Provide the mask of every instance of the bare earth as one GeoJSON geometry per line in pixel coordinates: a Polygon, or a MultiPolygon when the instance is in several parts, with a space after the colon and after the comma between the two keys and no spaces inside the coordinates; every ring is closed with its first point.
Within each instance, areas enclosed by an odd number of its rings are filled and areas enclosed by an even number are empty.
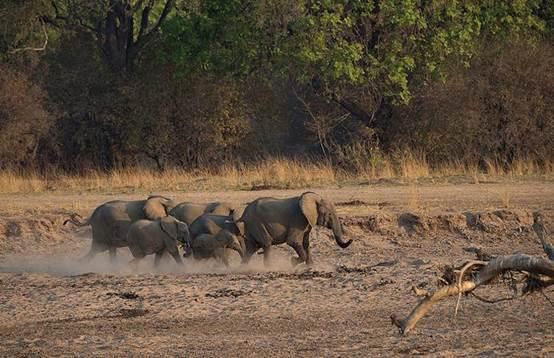
{"type": "MultiPolygon", "coordinates": [[[[88,216],[96,206],[108,200],[144,198],[145,194],[78,194],[2,195],[0,207],[0,355],[8,357],[77,355],[82,356],[301,356],[385,356],[408,355],[455,356],[463,355],[554,356],[554,306],[541,294],[495,304],[487,304],[469,296],[462,298],[460,311],[454,319],[455,299],[440,302],[409,336],[402,337],[390,321],[390,314],[407,315],[419,300],[409,290],[413,285],[433,289],[442,266],[475,258],[474,254],[464,249],[479,248],[493,255],[521,252],[542,255],[541,247],[531,228],[533,210],[542,210],[551,232],[554,227],[554,184],[546,182],[406,186],[385,184],[372,186],[313,190],[335,203],[348,233],[355,237],[355,242],[343,251],[333,242],[327,229],[314,230],[311,243],[316,264],[313,268],[290,266],[293,250],[284,245],[276,249],[276,267],[264,268],[258,255],[248,267],[239,267],[237,255],[229,272],[213,263],[189,263],[180,268],[169,260],[156,272],[149,257],[134,273],[126,264],[130,259],[128,249],[120,249],[118,263],[110,266],[105,253],[83,267],[76,262],[90,246],[90,230],[78,230],[61,225],[72,211],[88,216]]],[[[245,202],[261,196],[289,197],[305,190],[257,191],[194,193],[162,193],[183,201],[206,202],[218,200],[245,202]]],[[[512,293],[505,282],[478,291],[487,298],[507,297],[512,293]]],[[[554,290],[544,292],[554,302],[554,290]]]]}

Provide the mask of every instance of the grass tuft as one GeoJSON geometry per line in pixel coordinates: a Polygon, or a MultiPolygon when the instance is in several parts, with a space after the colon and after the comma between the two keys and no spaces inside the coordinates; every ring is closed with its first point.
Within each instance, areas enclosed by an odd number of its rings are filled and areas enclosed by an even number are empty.
{"type": "MultiPolygon", "coordinates": [[[[428,178],[432,183],[439,179],[455,182],[460,181],[477,184],[490,180],[504,179],[511,181],[520,178],[531,178],[549,180],[554,177],[554,163],[547,161],[538,162],[534,160],[517,160],[509,167],[501,166],[497,160],[485,160],[484,168],[471,164],[461,163],[455,161],[438,166],[431,166],[422,154],[406,153],[367,161],[367,167],[360,167],[354,172],[349,172],[333,167],[328,161],[313,161],[290,159],[277,157],[252,163],[242,163],[215,168],[192,171],[180,168],[173,168],[162,172],[149,168],[129,168],[119,169],[108,172],[92,170],[80,175],[52,171],[48,172],[4,170],[0,172],[0,193],[74,192],[83,191],[99,192],[112,191],[192,191],[290,189],[309,187],[326,187],[347,184],[358,184],[387,179],[396,180],[400,183],[408,183],[425,182],[428,178]]],[[[508,207],[510,203],[509,195],[503,195],[502,203],[508,207]]],[[[413,206],[418,206],[415,193],[410,201],[413,206]]]]}

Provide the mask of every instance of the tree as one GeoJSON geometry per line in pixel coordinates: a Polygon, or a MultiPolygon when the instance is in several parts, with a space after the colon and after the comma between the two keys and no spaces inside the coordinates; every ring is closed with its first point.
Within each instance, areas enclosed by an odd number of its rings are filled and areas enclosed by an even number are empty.
{"type": "Polygon", "coordinates": [[[175,0],[103,0],[99,1],[77,0],[53,0],[50,2],[51,8],[51,13],[41,16],[47,23],[58,28],[67,28],[88,33],[94,40],[101,51],[106,62],[114,73],[132,73],[137,60],[145,48],[150,45],[157,35],[161,26],[175,6],[175,0]]]}
{"type": "Polygon", "coordinates": [[[6,58],[8,54],[12,54],[23,49],[45,50],[48,38],[45,27],[38,14],[46,12],[48,8],[44,0],[26,0],[22,1],[14,0],[5,0],[0,3],[0,22],[2,25],[0,28],[0,57],[6,58]]]}
{"type": "Polygon", "coordinates": [[[247,1],[231,0],[205,0],[197,7],[179,12],[165,27],[167,38],[171,44],[165,58],[182,67],[185,74],[196,68],[239,76],[262,75],[272,77],[279,76],[291,79],[322,97],[337,104],[354,118],[372,127],[377,111],[386,105],[410,101],[411,88],[433,78],[442,78],[445,64],[454,59],[467,65],[475,52],[475,44],[484,36],[516,36],[542,30],[545,25],[537,14],[540,4],[539,0],[524,0],[513,2],[475,0],[460,2],[451,1],[345,0],[292,1],[284,0],[247,1]]]}

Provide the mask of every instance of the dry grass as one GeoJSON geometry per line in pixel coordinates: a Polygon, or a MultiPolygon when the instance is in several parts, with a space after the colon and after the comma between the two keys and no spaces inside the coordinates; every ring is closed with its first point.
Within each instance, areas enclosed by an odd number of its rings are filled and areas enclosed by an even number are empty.
{"type": "Polygon", "coordinates": [[[408,194],[407,207],[413,212],[419,212],[421,207],[421,196],[418,188],[413,182],[409,187],[408,194]]]}
{"type": "MultiPolygon", "coordinates": [[[[162,173],[152,169],[136,168],[120,169],[109,172],[91,171],[81,175],[72,175],[56,172],[41,174],[32,171],[20,172],[8,170],[0,171],[0,193],[18,193],[84,191],[97,192],[118,190],[127,192],[164,190],[179,191],[243,190],[251,190],[285,188],[322,187],[346,184],[358,184],[383,178],[394,179],[404,183],[415,183],[429,178],[433,180],[438,179],[461,178],[466,182],[480,183],[486,180],[501,179],[512,181],[524,177],[549,180],[554,178],[554,163],[550,162],[540,165],[534,160],[516,160],[511,168],[504,168],[495,161],[488,160],[484,171],[475,166],[455,162],[433,167],[421,156],[410,154],[381,159],[377,162],[368,161],[368,167],[360,170],[356,173],[347,173],[324,161],[312,162],[279,158],[265,160],[255,163],[223,166],[216,169],[191,171],[177,168],[167,170],[162,173]]],[[[509,196],[501,195],[505,198],[501,201],[509,207],[509,196]]],[[[410,199],[416,207],[417,199],[410,199]]]]}

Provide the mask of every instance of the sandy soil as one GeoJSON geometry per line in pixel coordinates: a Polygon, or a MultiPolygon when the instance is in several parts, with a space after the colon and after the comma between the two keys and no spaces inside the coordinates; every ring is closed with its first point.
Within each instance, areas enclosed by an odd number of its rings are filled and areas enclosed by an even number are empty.
{"type": "MultiPolygon", "coordinates": [[[[293,267],[288,263],[294,252],[286,246],[278,246],[274,268],[264,268],[258,255],[248,267],[239,267],[237,255],[229,272],[211,262],[200,264],[189,262],[182,268],[167,260],[159,270],[152,269],[152,259],[146,259],[134,273],[126,263],[131,259],[127,249],[119,249],[118,263],[111,265],[103,254],[88,265],[79,265],[76,259],[87,251],[90,244],[90,230],[78,231],[61,225],[71,211],[87,216],[95,206],[109,200],[143,198],[144,194],[78,194],[2,195],[0,209],[0,355],[5,357],[66,355],[93,356],[314,356],[380,356],[413,355],[450,356],[469,355],[554,356],[554,308],[542,294],[495,304],[487,304],[470,297],[463,298],[458,318],[454,318],[455,299],[439,303],[409,336],[402,337],[390,321],[390,314],[406,315],[419,300],[409,291],[413,284],[433,289],[444,264],[458,264],[475,257],[470,248],[479,248],[491,254],[510,254],[518,251],[541,255],[541,249],[530,227],[533,210],[543,211],[552,232],[554,220],[554,184],[523,183],[404,186],[383,185],[312,190],[335,202],[347,232],[357,240],[343,251],[331,239],[327,229],[316,229],[312,237],[315,267],[293,267]]],[[[248,201],[260,196],[292,197],[303,190],[280,191],[190,193],[164,193],[183,201],[207,202],[217,200],[248,201]]],[[[501,283],[478,291],[490,299],[511,295],[507,284],[501,283]]],[[[554,301],[553,289],[544,293],[554,301]]]]}

